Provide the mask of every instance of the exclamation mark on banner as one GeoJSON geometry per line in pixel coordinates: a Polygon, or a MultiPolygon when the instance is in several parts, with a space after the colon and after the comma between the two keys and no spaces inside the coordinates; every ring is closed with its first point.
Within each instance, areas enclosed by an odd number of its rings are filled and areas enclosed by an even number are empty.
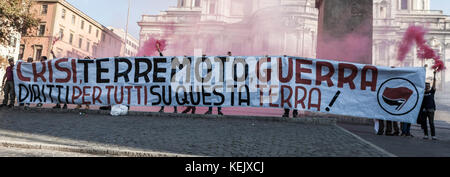
{"type": "Polygon", "coordinates": [[[330,106],[326,108],[326,111],[329,112],[331,107],[332,107],[337,99],[341,93],[339,90],[334,97],[329,105],[330,106]]]}

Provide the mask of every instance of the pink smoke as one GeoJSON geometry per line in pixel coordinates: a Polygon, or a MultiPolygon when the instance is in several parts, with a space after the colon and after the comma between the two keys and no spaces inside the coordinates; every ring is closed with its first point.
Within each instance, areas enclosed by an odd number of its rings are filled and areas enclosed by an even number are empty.
{"type": "Polygon", "coordinates": [[[144,42],[143,46],[141,46],[138,52],[137,56],[155,56],[159,55],[158,52],[157,45],[159,45],[161,52],[165,50],[167,45],[166,44],[166,40],[162,39],[163,40],[157,40],[156,38],[152,37],[151,37],[146,41],[144,42]]]}
{"type": "Polygon", "coordinates": [[[428,45],[426,43],[425,34],[426,36],[427,32],[422,26],[410,26],[406,31],[406,32],[403,37],[402,41],[399,46],[398,55],[398,60],[400,61],[404,61],[408,52],[412,49],[413,45],[416,44],[418,48],[417,53],[418,58],[425,60],[426,59],[433,59],[435,64],[434,64],[432,68],[438,71],[441,71],[446,69],[446,68],[443,61],[441,60],[439,55],[428,45]]]}

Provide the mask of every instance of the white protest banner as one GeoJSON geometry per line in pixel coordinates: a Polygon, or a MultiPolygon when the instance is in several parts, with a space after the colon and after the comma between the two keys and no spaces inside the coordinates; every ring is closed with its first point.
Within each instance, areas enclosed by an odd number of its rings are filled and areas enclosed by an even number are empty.
{"type": "Polygon", "coordinates": [[[52,60],[42,63],[29,63],[17,62],[14,71],[16,94],[20,103],[57,103],[107,105],[115,105],[120,104],[136,106],[190,106],[251,107],[285,108],[359,117],[415,123],[422,102],[425,85],[425,68],[394,68],[307,58],[273,56],[269,57],[253,56],[240,57],[214,56],[207,57],[153,57],[85,59],[60,59],[52,60]]]}

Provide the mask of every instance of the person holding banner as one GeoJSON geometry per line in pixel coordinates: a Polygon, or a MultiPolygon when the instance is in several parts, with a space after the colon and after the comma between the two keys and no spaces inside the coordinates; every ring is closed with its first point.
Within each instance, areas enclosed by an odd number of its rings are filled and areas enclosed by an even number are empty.
{"type": "Polygon", "coordinates": [[[433,84],[432,88],[431,86],[430,88],[430,83],[426,83],[425,93],[424,95],[423,104],[423,108],[421,111],[423,117],[422,128],[424,131],[424,139],[428,139],[429,138],[428,133],[427,118],[430,125],[430,127],[432,140],[437,140],[436,136],[435,138],[436,132],[435,134],[434,118],[436,107],[434,98],[436,91],[436,71],[434,71],[433,84]]]}
{"type": "MultiPolygon", "coordinates": [[[[160,44],[158,40],[156,43],[156,47],[161,57],[163,57],[164,56],[161,51],[160,46],[160,44]]],[[[164,113],[164,111],[165,107],[163,106],[161,106],[161,110],[160,108],[159,113],[164,113]]],[[[177,113],[177,108],[178,107],[174,106],[174,113],[177,113]]]]}
{"type": "Polygon", "coordinates": [[[15,99],[15,95],[14,80],[13,76],[14,60],[13,58],[9,58],[8,61],[10,65],[6,69],[6,74],[4,75],[3,82],[2,81],[4,88],[4,98],[3,103],[0,107],[8,106],[9,107],[14,107],[15,99]],[[8,99],[10,100],[10,104],[8,105],[8,99]]]}

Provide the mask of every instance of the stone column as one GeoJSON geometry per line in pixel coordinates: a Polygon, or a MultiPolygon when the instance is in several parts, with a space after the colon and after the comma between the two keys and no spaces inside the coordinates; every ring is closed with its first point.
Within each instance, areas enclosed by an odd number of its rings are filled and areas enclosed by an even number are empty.
{"type": "Polygon", "coordinates": [[[328,59],[337,59],[341,61],[358,62],[356,63],[372,64],[372,47],[373,25],[373,0],[316,0],[316,6],[319,10],[319,21],[317,53],[317,58],[328,59]]]}

